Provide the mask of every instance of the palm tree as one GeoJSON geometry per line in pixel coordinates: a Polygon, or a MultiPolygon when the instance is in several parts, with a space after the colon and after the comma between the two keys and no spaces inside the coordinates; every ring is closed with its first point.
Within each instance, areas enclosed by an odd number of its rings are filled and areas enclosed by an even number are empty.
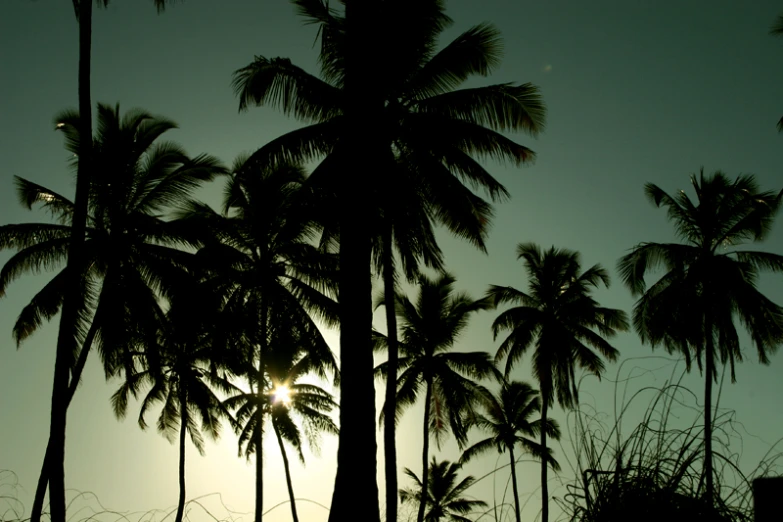
{"type": "Polygon", "coordinates": [[[136,398],[144,386],[150,387],[142,403],[138,421],[141,428],[146,429],[145,413],[155,405],[162,402],[162,408],[157,423],[157,430],[172,442],[179,434],[179,494],[175,522],[183,522],[185,501],[185,464],[186,434],[190,434],[191,441],[200,453],[204,455],[204,442],[200,432],[205,432],[215,441],[219,436],[221,419],[231,419],[231,415],[213,389],[225,396],[239,391],[216,366],[214,362],[224,356],[215,351],[221,346],[211,329],[213,308],[205,305],[203,294],[193,280],[187,287],[180,287],[174,295],[171,306],[160,324],[157,345],[146,347],[135,359],[141,359],[143,366],[139,372],[126,373],[125,381],[111,399],[115,415],[121,419],[126,416],[129,396],[136,398]]]}
{"type": "Polygon", "coordinates": [[[458,482],[457,474],[462,465],[443,461],[439,462],[433,457],[429,468],[431,472],[431,479],[426,487],[411,469],[405,467],[405,472],[414,482],[416,486],[412,489],[400,489],[401,502],[416,502],[420,506],[427,505],[429,508],[424,519],[428,522],[438,522],[445,519],[454,522],[471,522],[466,516],[477,509],[487,507],[486,502],[469,498],[463,496],[466,490],[470,488],[476,481],[473,476],[468,476],[458,482]],[[426,495],[422,495],[423,491],[427,491],[426,495]]]}
{"type": "Polygon", "coordinates": [[[634,326],[641,339],[655,347],[661,345],[669,351],[683,353],[688,370],[693,356],[701,369],[704,357],[705,397],[704,424],[706,496],[709,503],[714,501],[712,453],[712,382],[717,380],[716,359],[730,365],[732,382],[735,381],[734,364],[742,359],[735,318],[739,319],[749,333],[763,364],[769,364],[768,354],[775,351],[783,339],[783,309],[764,296],[756,287],[759,270],[783,271],[783,255],[732,248],[747,242],[761,242],[769,230],[779,206],[783,193],[761,192],[753,176],[741,175],[732,182],[722,171],[706,177],[702,170],[699,177],[690,176],[697,198],[695,202],[682,190],[673,197],[651,182],[645,186],[646,196],[658,207],[666,207],[668,215],[683,243],[641,243],[617,262],[623,281],[639,299],[633,309],[634,326]],[[644,276],[662,265],[667,272],[648,289],[644,276]]]}
{"type": "MultiPolygon", "coordinates": [[[[398,365],[398,338],[394,299],[397,289],[398,275],[404,275],[408,282],[414,283],[419,277],[421,264],[439,271],[444,269],[442,252],[435,239],[434,230],[435,219],[425,185],[420,182],[422,174],[412,158],[397,155],[393,170],[395,182],[389,183],[383,193],[375,194],[377,205],[372,238],[372,265],[375,273],[382,278],[383,298],[374,307],[384,306],[385,310],[387,335],[385,341],[388,355],[384,409],[386,416],[393,416],[396,409],[395,385],[398,365]]],[[[469,205],[456,200],[438,208],[438,221],[446,224],[456,231],[456,227],[461,227],[459,233],[486,253],[485,240],[492,214],[491,207],[479,198],[469,205]]],[[[398,490],[394,423],[387,423],[383,425],[386,487],[386,514],[388,520],[396,520],[398,490]]],[[[335,224],[326,222],[329,241],[340,235],[332,230],[337,228],[335,224]]],[[[334,195],[320,204],[326,205],[321,213],[328,214],[329,205],[337,205],[334,195]]]]}
{"type": "MultiPolygon", "coordinates": [[[[395,422],[402,410],[414,404],[424,386],[425,400],[423,425],[422,480],[425,491],[428,485],[429,438],[433,435],[439,448],[449,430],[462,448],[467,441],[468,419],[475,416],[474,405],[480,398],[483,389],[474,381],[496,375],[496,370],[487,352],[450,352],[466,325],[471,314],[491,307],[488,299],[473,300],[467,294],[454,292],[455,278],[449,274],[441,274],[437,279],[431,280],[425,276],[420,276],[420,291],[415,304],[402,294],[397,295],[397,313],[401,326],[401,335],[399,367],[402,372],[397,380],[397,411],[394,418],[388,419],[382,414],[381,422],[395,422]]],[[[376,371],[381,377],[387,374],[386,363],[382,363],[376,371]]],[[[419,507],[417,521],[422,522],[424,515],[424,504],[419,507]]]]}
{"type": "MultiPolygon", "coordinates": [[[[219,214],[205,204],[193,201],[184,206],[178,221],[186,230],[208,231],[204,247],[197,253],[211,273],[207,281],[214,291],[224,296],[224,313],[244,318],[242,331],[250,351],[246,359],[256,367],[256,376],[252,377],[258,393],[266,387],[264,375],[264,359],[275,334],[274,327],[280,320],[289,328],[296,328],[308,334],[313,355],[328,368],[335,369],[336,365],[330,349],[314,322],[313,318],[318,317],[328,325],[336,325],[335,303],[328,295],[333,293],[336,263],[333,255],[318,250],[309,240],[315,240],[318,230],[308,216],[307,206],[312,199],[304,185],[306,177],[302,167],[289,163],[261,166],[242,156],[236,160],[224,191],[223,214],[219,214]]],[[[260,520],[263,512],[263,488],[262,453],[256,453],[256,520],[260,520]]],[[[256,424],[263,425],[264,409],[256,409],[256,424]]],[[[260,446],[261,431],[257,431],[259,439],[252,447],[260,446]]]]}
{"type": "MultiPolygon", "coordinates": [[[[51,522],[65,522],[65,478],[64,465],[68,378],[73,356],[77,348],[77,326],[81,305],[79,300],[82,295],[82,285],[77,274],[83,264],[85,233],[87,222],[90,179],[93,171],[91,164],[91,142],[83,140],[77,154],[81,159],[77,172],[75,202],[71,237],[68,245],[67,264],[69,276],[65,282],[66,288],[57,340],[50,418],[50,435],[43,467],[31,514],[31,522],[40,522],[46,485],[49,481],[51,514],[51,522]]],[[[72,0],[79,27],[78,104],[80,113],[86,117],[79,121],[79,130],[82,136],[92,136],[91,94],[90,90],[92,30],[92,0],[72,0]]],[[[167,0],[153,0],[159,12],[163,9],[167,0]]],[[[97,0],[105,6],[110,0],[97,0]]]]}
{"type": "MultiPolygon", "coordinates": [[[[78,385],[93,339],[97,337],[107,376],[116,374],[124,364],[118,355],[123,341],[119,336],[124,330],[125,310],[133,309],[135,314],[153,313],[155,297],[152,289],[162,284],[172,270],[189,262],[191,255],[166,245],[176,245],[181,239],[172,225],[160,217],[173,204],[187,197],[197,185],[224,171],[214,158],[204,155],[190,159],[178,145],[160,141],[161,135],[177,126],[173,122],[138,110],[129,111],[121,118],[119,108],[98,104],[99,133],[93,138],[93,163],[101,174],[92,177],[90,187],[90,213],[82,255],[81,282],[77,322],[73,324],[82,343],[76,359],[69,355],[67,391],[61,398],[66,409],[78,385]]],[[[13,329],[18,343],[33,333],[43,321],[54,318],[66,301],[69,269],[67,258],[77,206],[64,196],[22,178],[15,178],[20,200],[28,209],[38,204],[51,213],[56,222],[7,225],[0,227],[0,249],[12,248],[18,251],[4,266],[0,275],[0,296],[11,281],[27,271],[50,269],[65,261],[67,265],[24,308],[13,329]]],[[[81,160],[82,138],[79,113],[67,111],[56,116],[57,127],[66,136],[66,148],[76,156],[75,165],[78,169],[81,160]]],[[[33,514],[40,517],[49,476],[49,466],[57,464],[56,438],[50,440],[35,495],[33,514]]],[[[53,496],[52,509],[57,511],[57,493],[53,496]]]]}
{"type": "Polygon", "coordinates": [[[459,90],[459,86],[471,76],[488,74],[500,61],[499,33],[489,25],[475,26],[437,53],[437,37],[451,23],[440,1],[346,2],[345,18],[320,0],[298,0],[294,1],[309,21],[322,25],[321,69],[323,80],[309,74],[285,59],[260,57],[235,73],[234,82],[243,110],[250,104],[276,106],[311,125],[285,135],[258,150],[253,159],[263,163],[272,158],[295,158],[307,161],[329,155],[311,177],[323,172],[339,194],[340,247],[341,345],[345,385],[341,390],[341,438],[331,520],[338,520],[350,516],[350,505],[355,495],[358,476],[363,498],[372,498],[375,456],[372,380],[368,377],[372,366],[369,262],[372,246],[365,224],[373,213],[369,198],[353,198],[356,186],[369,186],[371,194],[382,194],[389,189],[396,150],[415,159],[428,195],[430,214],[461,236],[479,221],[450,221],[439,209],[454,203],[473,212],[487,205],[462,184],[485,189],[493,199],[507,196],[505,190],[475,159],[490,157],[519,165],[533,158],[532,151],[504,137],[498,130],[523,130],[536,135],[543,127],[545,109],[535,86],[506,84],[459,90]],[[373,178],[365,179],[366,166],[373,165],[373,178]]]}
{"type": "Polygon", "coordinates": [[[505,381],[502,386],[499,395],[487,394],[485,398],[486,415],[478,415],[473,422],[474,426],[489,433],[491,436],[475,443],[464,451],[459,462],[463,464],[495,448],[499,454],[508,451],[509,455],[515,506],[516,522],[520,522],[520,507],[517,483],[514,448],[519,445],[522,450],[547,463],[554,471],[559,471],[560,466],[552,456],[550,449],[541,445],[532,438],[541,433],[543,426],[549,437],[559,440],[560,432],[558,423],[552,418],[546,419],[540,418],[531,421],[531,417],[541,412],[541,402],[538,391],[533,389],[529,384],[517,381],[505,381]]]}
{"type": "MultiPolygon", "coordinates": [[[[540,417],[546,420],[549,407],[553,405],[555,396],[561,406],[569,408],[578,402],[575,371],[576,365],[599,377],[604,369],[604,363],[591,347],[612,362],[619,352],[605,339],[629,328],[626,314],[620,310],[602,307],[591,297],[591,289],[603,284],[609,286],[609,275],[599,264],[581,272],[579,253],[569,250],[552,248],[544,253],[533,243],[522,243],[517,246],[518,259],[523,259],[529,278],[530,292],[526,293],[511,287],[491,286],[488,295],[496,305],[509,304],[517,305],[499,314],[492,326],[495,339],[503,331],[510,331],[497,350],[496,363],[506,358],[506,377],[514,365],[531,346],[535,347],[532,359],[533,374],[539,383],[542,404],[540,417]]],[[[547,464],[542,462],[541,470],[542,492],[542,522],[548,522],[547,464]]],[[[547,448],[547,430],[540,430],[540,449],[547,448]]]]}
{"type": "Polygon", "coordinates": [[[297,424],[296,419],[302,425],[311,449],[318,450],[318,439],[322,432],[338,435],[339,429],[328,414],[338,406],[330,394],[316,385],[299,382],[302,377],[315,370],[323,369],[325,363],[306,348],[312,340],[310,333],[282,328],[276,331],[274,347],[270,348],[264,359],[264,384],[259,388],[255,369],[251,375],[251,389],[249,393],[240,393],[225,400],[226,407],[236,410],[239,437],[240,455],[243,445],[247,458],[255,453],[257,461],[262,459],[265,418],[269,418],[282,455],[293,520],[299,522],[287,455],[284,444],[285,440],[296,450],[301,462],[305,462],[302,450],[302,431],[297,424]]]}

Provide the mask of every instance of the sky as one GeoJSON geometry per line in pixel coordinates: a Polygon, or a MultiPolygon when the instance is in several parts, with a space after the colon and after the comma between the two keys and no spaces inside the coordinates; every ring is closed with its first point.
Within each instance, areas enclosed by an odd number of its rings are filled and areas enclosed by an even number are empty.
{"type": "MultiPolygon", "coordinates": [[[[447,234],[439,238],[460,288],[479,298],[490,284],[527,288],[523,264],[515,259],[516,244],[526,241],[580,251],[584,268],[600,262],[613,276],[613,285],[594,294],[603,305],[631,311],[634,299],[616,277],[616,260],[641,241],[676,241],[665,213],[644,198],[643,185],[651,181],[668,192],[689,188],[689,176],[697,171],[754,174],[763,189],[782,190],[783,137],[774,126],[783,112],[783,42],[767,34],[782,8],[774,1],[693,0],[689,2],[621,0],[527,2],[447,0],[447,11],[456,23],[443,34],[444,44],[478,22],[492,22],[505,38],[504,62],[491,76],[472,83],[531,82],[539,86],[548,109],[547,128],[540,136],[511,135],[537,152],[536,163],[519,169],[491,164],[488,169],[510,190],[511,200],[498,205],[486,256],[447,234]]],[[[317,73],[316,27],[303,24],[288,0],[182,0],[158,16],[151,1],[116,0],[94,14],[92,102],[119,103],[122,110],[138,107],[174,120],[180,127],[166,135],[192,154],[209,153],[229,164],[240,153],[250,151],[300,125],[271,108],[253,108],[241,114],[231,86],[232,73],[258,56],[287,57],[310,72],[317,73]]],[[[70,1],[4,0],[0,33],[0,225],[46,220],[44,213],[26,210],[17,202],[11,179],[18,175],[67,195],[73,195],[74,181],[61,135],[54,131],[53,117],[61,110],[77,107],[77,26],[70,1]]],[[[124,513],[132,520],[164,517],[177,500],[177,448],[153,430],[140,431],[132,405],[125,421],[115,420],[108,400],[120,382],[106,382],[98,364],[92,359],[68,414],[66,480],[75,520],[87,519],[93,509],[124,513]]],[[[10,332],[18,313],[51,274],[27,275],[12,283],[0,305],[0,469],[14,472],[0,475],[0,493],[11,491],[29,512],[46,443],[57,322],[45,326],[17,350],[10,332]]],[[[783,417],[777,404],[783,393],[783,352],[773,356],[771,366],[759,365],[751,345],[744,339],[745,360],[737,369],[737,384],[724,383],[719,406],[735,418],[728,441],[748,474],[783,436],[783,417]]],[[[205,458],[188,445],[187,478],[189,499],[201,498],[190,509],[190,520],[253,519],[254,463],[238,457],[236,438],[226,425],[220,443],[208,443],[205,458]]],[[[658,387],[682,374],[683,364],[641,344],[634,333],[613,339],[622,359],[608,367],[602,380],[587,376],[581,381],[582,401],[611,425],[617,406],[638,392],[622,428],[630,431],[653,395],[645,387],[658,387]]],[[[293,481],[302,520],[326,521],[334,477],[337,440],[324,436],[319,456],[308,452],[305,468],[292,458],[293,481]]],[[[406,412],[399,430],[399,464],[420,473],[422,408],[406,412]]],[[[476,316],[460,339],[457,349],[495,351],[499,343],[489,329],[496,311],[476,316]]],[[[269,508],[287,499],[278,449],[271,438],[267,445],[265,502],[269,508]]],[[[539,510],[537,463],[518,464],[524,519],[533,521],[539,510]]],[[[507,467],[480,481],[469,493],[491,504],[509,502],[507,467]]],[[[564,470],[550,485],[550,493],[562,501],[572,478],[573,449],[568,437],[554,448],[564,470]]],[[[681,381],[696,394],[677,410],[678,422],[691,423],[694,413],[687,407],[703,397],[702,379],[695,372],[681,381]]],[[[499,465],[494,454],[465,466],[464,472],[480,478],[499,465]]],[[[783,281],[767,275],[759,286],[774,302],[783,303],[783,281]]],[[[783,224],[779,222],[761,248],[783,255],[783,224]]],[[[558,407],[551,414],[571,433],[575,418],[558,407]]],[[[452,441],[433,454],[454,461],[460,452],[452,441]]],[[[198,195],[211,204],[219,203],[219,186],[202,189],[198,195]]],[[[268,521],[291,520],[287,504],[270,511],[268,521]]],[[[511,375],[532,382],[527,357],[511,375]]],[[[337,334],[327,331],[327,339],[337,352],[337,334]]],[[[382,492],[383,460],[379,450],[378,473],[382,492]]],[[[119,520],[119,515],[103,513],[101,520],[119,520]]],[[[560,516],[560,504],[554,501],[551,515],[560,516]]],[[[0,264],[13,253],[1,251],[0,264]]],[[[409,485],[400,472],[400,486],[409,485]]]]}

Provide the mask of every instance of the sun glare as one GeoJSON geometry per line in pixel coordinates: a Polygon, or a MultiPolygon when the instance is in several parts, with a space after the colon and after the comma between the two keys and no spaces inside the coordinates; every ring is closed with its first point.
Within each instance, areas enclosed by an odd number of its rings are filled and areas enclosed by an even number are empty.
{"type": "Polygon", "coordinates": [[[281,403],[286,406],[290,404],[291,400],[291,396],[292,392],[289,388],[283,385],[280,385],[275,388],[272,393],[274,403],[281,403]]]}

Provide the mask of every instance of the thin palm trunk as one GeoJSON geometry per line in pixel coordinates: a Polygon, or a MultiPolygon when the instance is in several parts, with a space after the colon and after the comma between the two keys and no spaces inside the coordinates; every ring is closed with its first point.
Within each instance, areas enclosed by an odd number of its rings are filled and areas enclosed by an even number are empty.
{"type": "MultiPolygon", "coordinates": [[[[97,332],[98,322],[94,319],[88,332],[71,375],[66,404],[66,409],[69,407],[80,381],[90,348],[97,332]]],[[[31,515],[31,520],[39,520],[42,514],[45,494],[49,481],[50,471],[49,467],[51,459],[51,444],[48,440],[44,459],[35,494],[31,515]]]]}
{"type": "Polygon", "coordinates": [[[290,472],[289,463],[281,434],[274,420],[273,421],[273,427],[280,449],[283,460],[284,467],[291,508],[293,522],[299,522],[296,506],[295,498],[292,483],[290,472]]]}
{"type": "Polygon", "coordinates": [[[714,490],[713,477],[712,426],[712,390],[714,367],[714,344],[712,336],[711,325],[708,324],[706,339],[705,354],[705,371],[706,375],[705,382],[705,401],[704,418],[705,432],[704,436],[705,444],[705,457],[704,472],[706,479],[706,499],[712,507],[714,490]]]}
{"type": "MultiPolygon", "coordinates": [[[[548,522],[548,494],[547,471],[547,463],[545,458],[543,458],[541,466],[541,480],[542,502],[542,513],[541,522],[548,522]]],[[[542,451],[546,453],[547,449],[546,429],[545,429],[548,410],[548,393],[542,388],[542,398],[541,417],[542,421],[541,438],[541,445],[542,451]]]]}
{"type": "MultiPolygon", "coordinates": [[[[341,372],[340,401],[340,439],[337,458],[337,470],[329,521],[336,522],[350,519],[354,513],[355,498],[378,499],[376,452],[377,453],[375,416],[372,341],[371,334],[372,314],[370,260],[370,242],[365,230],[359,226],[362,220],[353,216],[342,220],[341,230],[339,290],[340,300],[340,368],[341,372]]],[[[364,519],[372,522],[379,521],[380,514],[377,500],[368,502],[369,511],[364,519]]]]}
{"type": "Polygon", "coordinates": [[[346,139],[340,150],[347,167],[341,174],[338,184],[340,240],[339,269],[340,362],[341,366],[340,409],[340,436],[337,457],[337,469],[329,518],[329,522],[341,522],[355,518],[356,498],[366,503],[361,517],[368,522],[380,522],[380,512],[378,502],[374,370],[372,347],[372,309],[371,240],[366,226],[369,210],[368,198],[355,198],[355,189],[365,183],[366,166],[377,162],[379,137],[372,131],[380,119],[375,117],[382,109],[382,100],[374,100],[373,69],[379,66],[371,57],[374,11],[379,0],[347,0],[345,11],[347,46],[345,79],[346,105],[345,115],[347,128],[346,139]]]}
{"type": "Polygon", "coordinates": [[[185,458],[186,444],[187,422],[187,408],[186,399],[184,391],[181,388],[179,392],[180,398],[180,421],[179,454],[179,495],[175,522],[182,522],[184,514],[184,509],[186,492],[185,487],[185,458]]]}
{"type": "Polygon", "coordinates": [[[515,508],[516,522],[521,522],[520,513],[520,507],[518,491],[516,471],[515,472],[516,461],[513,448],[514,446],[514,442],[513,439],[509,445],[507,446],[509,450],[511,471],[513,492],[515,504],[515,508]]]}
{"type": "Polygon", "coordinates": [[[261,522],[263,514],[263,439],[264,405],[263,395],[265,387],[264,380],[264,365],[263,360],[267,345],[267,331],[268,313],[263,295],[260,297],[260,306],[261,310],[260,315],[260,333],[259,354],[257,374],[257,385],[258,403],[255,414],[256,416],[256,487],[255,522],[261,522]]]}
{"type": "MultiPolygon", "coordinates": [[[[81,134],[73,221],[66,269],[69,273],[59,326],[52,391],[49,442],[52,449],[48,461],[51,522],[66,522],[65,487],[65,439],[68,380],[72,359],[76,346],[76,325],[78,318],[83,247],[86,224],[92,138],[90,87],[90,69],[92,2],[85,0],[79,2],[79,55],[78,90],[81,134]]],[[[30,522],[40,522],[40,517],[30,522]]]]}
{"type": "Polygon", "coordinates": [[[425,400],[424,424],[423,431],[422,469],[422,489],[420,502],[417,517],[417,522],[423,522],[428,495],[429,471],[428,462],[429,440],[430,405],[432,398],[432,380],[427,378],[426,387],[427,385],[425,400]]]}
{"type": "Polygon", "coordinates": [[[388,224],[384,232],[383,245],[384,261],[383,265],[384,277],[385,308],[387,325],[387,341],[388,353],[385,402],[384,443],[386,498],[386,520],[392,522],[397,520],[398,492],[396,443],[395,438],[396,384],[398,361],[398,350],[397,327],[395,308],[395,271],[392,247],[392,226],[388,224]]]}
{"type": "Polygon", "coordinates": [[[31,514],[31,520],[40,520],[42,513],[45,494],[49,483],[50,463],[52,457],[51,454],[51,441],[48,441],[46,450],[37,486],[31,514]]]}

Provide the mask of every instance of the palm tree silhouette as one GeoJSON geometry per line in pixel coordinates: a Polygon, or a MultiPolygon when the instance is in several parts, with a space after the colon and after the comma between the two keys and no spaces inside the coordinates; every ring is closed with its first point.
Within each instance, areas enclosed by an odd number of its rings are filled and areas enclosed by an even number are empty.
{"type": "MultiPolygon", "coordinates": [[[[191,159],[177,144],[159,141],[162,135],[177,126],[172,122],[137,109],[120,116],[119,106],[98,104],[98,133],[93,139],[92,160],[101,173],[91,178],[89,207],[90,211],[79,276],[81,283],[77,321],[74,325],[82,347],[70,356],[68,386],[62,398],[62,407],[67,408],[78,386],[91,346],[96,338],[107,376],[116,375],[124,367],[123,350],[127,340],[122,338],[128,320],[137,323],[155,324],[155,296],[152,288],[166,284],[167,277],[189,262],[193,256],[172,246],[183,241],[175,229],[160,216],[176,202],[184,199],[202,182],[224,172],[218,161],[204,154],[191,159]],[[133,318],[128,317],[127,310],[133,310],[133,318]]],[[[43,321],[53,318],[64,306],[68,282],[73,266],[67,262],[76,211],[75,204],[60,194],[22,178],[15,178],[20,200],[28,209],[39,204],[53,216],[55,223],[14,224],[0,227],[0,248],[13,248],[17,250],[0,271],[0,295],[12,280],[26,272],[54,268],[65,261],[66,265],[23,309],[14,327],[14,336],[19,343],[33,333],[43,321]]],[[[79,113],[66,111],[56,116],[57,128],[66,136],[66,149],[75,155],[73,166],[77,168],[81,160],[82,137],[79,113]]],[[[33,504],[33,515],[40,516],[49,476],[49,466],[57,463],[56,439],[50,437],[33,504]]],[[[53,518],[57,510],[55,494],[50,501],[53,518]]]]}
{"type": "MultiPolygon", "coordinates": [[[[236,409],[240,450],[244,444],[246,457],[256,454],[257,461],[261,459],[265,417],[269,418],[282,455],[293,520],[299,522],[287,455],[284,444],[285,440],[296,450],[301,462],[305,462],[302,446],[302,430],[297,426],[296,419],[300,421],[311,448],[317,451],[320,432],[338,434],[339,430],[329,414],[337,405],[330,394],[317,385],[297,382],[315,369],[323,369],[324,362],[307,350],[297,350],[297,346],[306,346],[308,342],[296,329],[276,331],[274,347],[270,349],[264,359],[265,375],[263,388],[259,389],[256,370],[251,373],[251,391],[229,397],[224,404],[231,409],[236,409]]],[[[304,331],[305,336],[311,335],[304,331]]]]}
{"type": "MultiPolygon", "coordinates": [[[[455,198],[432,205],[432,201],[439,201],[429,195],[430,187],[420,181],[426,177],[426,173],[420,170],[415,158],[398,156],[394,172],[394,181],[389,180],[383,193],[378,194],[380,232],[373,240],[373,262],[375,271],[382,276],[384,299],[376,304],[385,307],[387,337],[386,342],[388,358],[384,409],[387,417],[393,416],[396,409],[395,385],[398,366],[398,350],[397,327],[394,299],[397,289],[397,262],[394,255],[396,251],[401,271],[409,282],[414,282],[420,273],[419,269],[421,264],[436,270],[444,270],[442,253],[436,242],[433,227],[436,220],[445,225],[453,232],[462,236],[486,253],[485,240],[492,214],[490,205],[475,196],[464,199],[455,198]]],[[[387,520],[397,519],[397,479],[395,423],[384,423],[384,448],[387,520]]]]}
{"type": "Polygon", "coordinates": [[[186,434],[190,434],[191,441],[202,456],[204,452],[203,430],[215,441],[219,436],[221,419],[231,419],[231,414],[213,390],[220,392],[224,396],[239,391],[214,363],[223,356],[215,352],[221,346],[210,327],[212,323],[212,309],[204,304],[203,294],[193,280],[187,287],[180,287],[174,295],[169,297],[171,305],[159,324],[158,344],[144,347],[144,351],[134,357],[141,370],[126,373],[124,382],[111,398],[115,415],[121,419],[126,416],[129,396],[136,398],[143,387],[150,386],[141,405],[138,421],[140,428],[146,429],[145,413],[159,403],[163,403],[156,428],[172,442],[179,436],[179,494],[175,522],[182,522],[185,503],[185,464],[186,434]]]}
{"type": "MultiPolygon", "coordinates": [[[[420,290],[415,304],[402,294],[397,295],[397,312],[401,325],[401,335],[399,367],[402,372],[397,380],[397,411],[394,419],[388,419],[382,414],[381,422],[395,422],[401,411],[415,403],[423,385],[425,393],[422,460],[422,484],[428,489],[429,438],[433,435],[439,448],[449,430],[462,448],[467,441],[468,423],[464,420],[475,415],[474,407],[484,389],[473,380],[496,376],[497,372],[487,352],[450,352],[466,325],[471,314],[491,307],[488,299],[472,300],[467,294],[454,292],[455,277],[443,273],[433,280],[420,276],[420,290]]],[[[425,505],[419,507],[417,521],[423,521],[425,505]]],[[[385,377],[387,370],[384,363],[375,371],[385,377]]]]}
{"type": "MultiPolygon", "coordinates": [[[[68,246],[67,265],[73,275],[64,282],[66,288],[57,339],[50,418],[50,441],[42,468],[43,472],[39,479],[31,515],[31,522],[40,522],[46,486],[49,482],[51,512],[51,522],[65,522],[65,473],[64,469],[66,417],[69,382],[69,369],[73,363],[72,358],[77,349],[79,311],[82,307],[79,300],[82,295],[82,286],[77,273],[83,262],[83,247],[87,222],[90,181],[93,171],[91,164],[91,143],[84,139],[77,153],[81,160],[78,165],[72,224],[73,229],[68,246]]],[[[82,136],[93,136],[91,90],[92,0],[71,0],[79,26],[78,102],[79,112],[86,117],[79,121],[79,130],[82,136]]],[[[160,13],[167,0],[153,0],[160,13]]],[[[110,0],[99,0],[105,7],[110,0]]]]}
{"type": "Polygon", "coordinates": [[[769,230],[779,206],[783,193],[761,192],[753,176],[741,175],[732,182],[722,171],[706,177],[702,170],[699,176],[690,176],[698,199],[694,202],[683,190],[672,196],[650,182],[645,187],[646,196],[658,207],[666,207],[668,215],[683,243],[642,243],[620,259],[618,265],[624,282],[639,299],[633,309],[633,323],[643,342],[649,342],[654,348],[660,344],[669,351],[683,353],[689,370],[693,356],[701,369],[704,356],[705,397],[704,424],[706,497],[711,506],[714,500],[712,450],[712,383],[717,380],[716,359],[730,365],[732,382],[735,381],[734,364],[743,359],[734,318],[739,317],[757,347],[760,363],[769,364],[768,354],[775,351],[783,341],[783,309],[765,297],[755,285],[760,270],[783,271],[783,255],[732,248],[747,242],[761,241],[769,230]],[[662,265],[667,272],[648,289],[644,276],[662,265]]]}
{"type": "Polygon", "coordinates": [[[543,426],[549,437],[559,440],[560,432],[558,423],[552,418],[547,419],[545,424],[540,416],[535,420],[530,420],[532,416],[541,412],[541,402],[538,391],[526,383],[517,381],[505,381],[498,395],[486,394],[485,399],[486,415],[478,415],[473,422],[474,426],[489,433],[491,436],[475,443],[464,451],[459,462],[463,464],[495,448],[499,454],[508,451],[509,455],[515,506],[516,522],[520,522],[520,507],[517,482],[514,448],[519,445],[522,451],[544,461],[556,471],[561,468],[552,455],[550,449],[542,446],[532,438],[540,434],[543,426]]]}
{"type": "MultiPolygon", "coordinates": [[[[546,420],[549,407],[553,405],[555,396],[561,406],[569,408],[579,401],[575,373],[576,365],[599,377],[604,369],[603,361],[590,347],[612,362],[616,359],[618,352],[606,339],[629,327],[625,312],[620,310],[602,307],[590,296],[591,290],[601,283],[608,287],[609,275],[599,264],[581,272],[579,253],[569,250],[552,248],[544,253],[533,243],[522,243],[517,246],[518,258],[523,259],[529,278],[530,292],[526,293],[511,287],[491,286],[488,295],[496,305],[507,304],[518,305],[501,313],[494,321],[492,327],[495,338],[503,331],[510,331],[497,350],[496,362],[506,358],[506,377],[514,365],[531,346],[535,347],[532,364],[534,377],[539,381],[542,402],[541,418],[546,420]]],[[[547,464],[542,462],[541,470],[542,492],[542,522],[548,522],[547,464]]],[[[540,449],[546,448],[547,430],[540,430],[540,449]]]]}
{"type": "Polygon", "coordinates": [[[428,505],[428,510],[424,518],[425,522],[437,522],[444,520],[455,522],[471,522],[467,515],[478,509],[487,507],[486,502],[469,498],[462,495],[476,482],[474,476],[468,476],[458,482],[458,472],[462,466],[446,461],[437,461],[433,455],[429,468],[431,472],[431,479],[426,487],[411,469],[405,467],[405,472],[414,482],[416,486],[412,489],[407,488],[399,490],[402,502],[416,502],[419,506],[428,505]],[[422,491],[427,491],[426,495],[422,495],[422,491]]]}
{"type": "MultiPolygon", "coordinates": [[[[451,23],[440,1],[346,2],[345,18],[320,0],[295,0],[300,11],[310,21],[320,25],[322,80],[309,74],[285,59],[260,57],[235,73],[234,84],[243,110],[251,104],[276,106],[297,118],[313,124],[275,139],[253,155],[254,160],[264,163],[271,159],[294,158],[303,161],[329,156],[314,172],[312,178],[328,177],[343,202],[337,205],[340,228],[341,284],[341,347],[345,384],[341,389],[341,437],[335,493],[330,519],[336,520],[349,516],[358,476],[363,488],[373,480],[376,451],[369,414],[372,410],[371,331],[369,262],[372,247],[365,222],[374,214],[372,198],[352,198],[357,186],[369,187],[371,194],[384,194],[393,178],[395,150],[412,155],[424,176],[420,182],[429,187],[431,213],[461,236],[482,220],[471,219],[469,223],[449,221],[438,209],[456,202],[475,213],[487,205],[462,184],[485,189],[493,199],[507,196],[504,188],[475,160],[490,157],[519,165],[533,158],[533,152],[503,136],[499,131],[522,130],[536,135],[543,127],[545,110],[536,86],[506,84],[458,90],[464,81],[474,75],[486,76],[500,61],[499,33],[487,24],[470,29],[437,53],[437,37],[451,23]],[[373,165],[373,178],[366,177],[367,165],[373,165]]],[[[387,507],[396,507],[396,491],[387,489],[387,507]]],[[[358,496],[374,498],[369,489],[358,496]]]]}
{"type": "MultiPolygon", "coordinates": [[[[235,161],[225,189],[222,216],[204,203],[191,201],[178,213],[183,229],[192,230],[194,237],[201,237],[204,245],[197,254],[211,274],[207,284],[224,299],[224,312],[235,317],[242,326],[234,334],[240,334],[237,344],[248,349],[246,357],[255,366],[257,375],[253,378],[258,392],[265,389],[264,360],[279,320],[289,328],[296,328],[309,334],[311,352],[324,364],[320,368],[337,369],[332,353],[314,322],[314,316],[333,327],[337,322],[336,304],[328,295],[333,293],[336,267],[335,256],[319,250],[312,243],[318,231],[307,210],[313,198],[305,184],[305,172],[300,166],[290,163],[263,166],[242,156],[235,161]]],[[[262,453],[256,453],[256,520],[261,520],[263,509],[263,492],[262,453]]],[[[264,408],[255,409],[257,417],[253,422],[263,426],[264,408]]],[[[259,439],[252,447],[261,446],[261,430],[255,432],[259,439]]]]}

